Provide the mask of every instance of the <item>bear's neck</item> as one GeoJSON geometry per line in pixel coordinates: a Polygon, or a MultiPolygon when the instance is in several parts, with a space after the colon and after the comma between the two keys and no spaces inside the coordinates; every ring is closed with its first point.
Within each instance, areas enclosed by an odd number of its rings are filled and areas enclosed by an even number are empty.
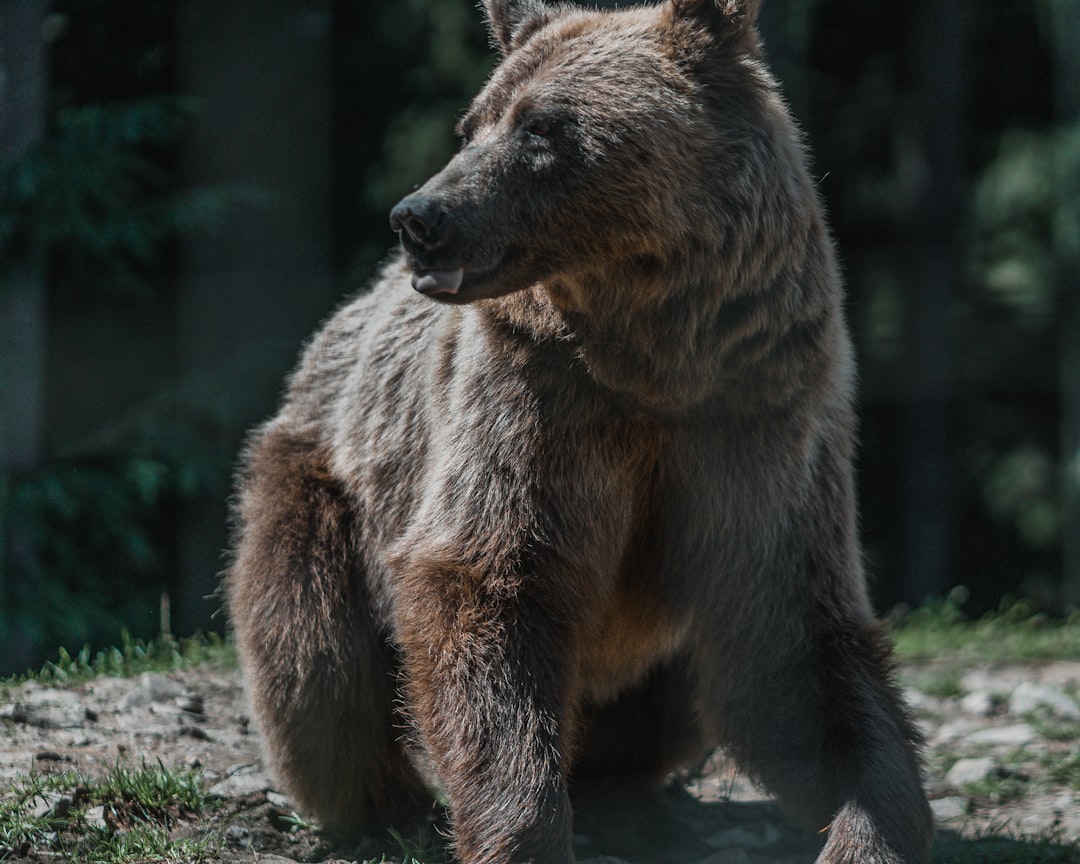
{"type": "Polygon", "coordinates": [[[484,312],[513,329],[524,339],[571,356],[574,368],[623,400],[630,400],[646,410],[666,414],[724,411],[744,414],[790,410],[793,403],[822,397],[827,389],[846,386],[847,371],[837,368],[836,357],[847,353],[847,336],[841,313],[841,290],[829,238],[819,220],[811,221],[802,236],[776,235],[772,244],[758,236],[754,255],[727,249],[723,255],[692,250],[659,266],[655,261],[533,287],[492,303],[484,312]]]}

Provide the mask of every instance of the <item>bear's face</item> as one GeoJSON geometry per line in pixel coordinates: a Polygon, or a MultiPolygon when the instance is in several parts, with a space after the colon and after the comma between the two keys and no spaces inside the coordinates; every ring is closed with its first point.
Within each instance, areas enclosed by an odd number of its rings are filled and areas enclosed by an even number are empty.
{"type": "Polygon", "coordinates": [[[503,50],[503,59],[458,126],[463,146],[445,168],[391,211],[417,290],[442,301],[460,303],[507,294],[541,282],[588,280],[590,273],[656,269],[700,229],[711,205],[718,147],[716,125],[706,116],[717,80],[704,81],[696,66],[726,62],[732,75],[749,66],[750,42],[726,37],[744,31],[712,3],[677,3],[613,12],[584,11],[550,17],[542,3],[487,3],[492,32],[503,50]]]}

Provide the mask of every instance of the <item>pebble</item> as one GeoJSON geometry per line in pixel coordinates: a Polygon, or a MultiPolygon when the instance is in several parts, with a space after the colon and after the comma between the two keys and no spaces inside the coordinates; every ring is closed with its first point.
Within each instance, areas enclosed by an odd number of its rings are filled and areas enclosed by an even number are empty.
{"type": "Polygon", "coordinates": [[[968,800],[961,796],[949,796],[930,801],[930,806],[936,821],[946,821],[961,818],[967,814],[968,800]]]}
{"type": "Polygon", "coordinates": [[[268,791],[266,794],[267,802],[272,805],[280,808],[284,810],[292,810],[295,806],[287,796],[275,791],[268,791]]]}
{"type": "Polygon", "coordinates": [[[1033,714],[1042,709],[1046,709],[1059,718],[1067,720],[1080,720],[1080,708],[1075,701],[1062,691],[1047,685],[1028,682],[1023,682],[1014,691],[1009,701],[1009,709],[1011,713],[1022,716],[1033,714]]]}
{"type": "Polygon", "coordinates": [[[961,687],[966,692],[986,691],[1001,696],[1007,696],[1015,686],[1000,670],[992,669],[973,669],[964,673],[961,678],[961,687]]]}
{"type": "Polygon", "coordinates": [[[1023,723],[1009,726],[986,728],[973,732],[966,736],[966,742],[972,744],[983,744],[999,746],[1021,747],[1031,743],[1037,738],[1037,733],[1029,724],[1023,723]]]}
{"type": "Polygon", "coordinates": [[[272,788],[273,783],[268,773],[251,766],[245,766],[235,771],[221,781],[210,788],[209,792],[214,795],[225,798],[232,797],[241,797],[263,791],[272,788]]]}
{"type": "Polygon", "coordinates": [[[998,701],[988,690],[978,690],[968,694],[961,699],[960,706],[965,713],[981,717],[992,716],[995,712],[998,701]]]}
{"type": "Polygon", "coordinates": [[[74,807],[74,799],[63,793],[46,791],[41,793],[36,797],[34,806],[30,810],[31,815],[36,819],[46,820],[65,819],[74,807]]]}
{"type": "Polygon", "coordinates": [[[905,688],[903,692],[904,701],[911,710],[924,711],[931,713],[936,713],[940,708],[940,700],[923,693],[917,689],[911,688],[905,688]]]}
{"type": "Polygon", "coordinates": [[[942,724],[932,736],[933,744],[942,744],[964,738],[984,727],[968,718],[960,718],[942,724]]]}
{"type": "Polygon", "coordinates": [[[155,703],[166,703],[176,700],[190,700],[192,696],[185,686],[164,676],[151,673],[144,673],[140,678],[139,686],[130,692],[121,699],[118,708],[122,711],[128,711],[137,707],[149,706],[155,703]]]}
{"type": "Polygon", "coordinates": [[[102,830],[106,830],[108,826],[104,817],[104,805],[99,805],[86,810],[85,817],[86,822],[91,826],[102,830]]]}
{"type": "Polygon", "coordinates": [[[945,776],[945,783],[954,788],[960,788],[967,785],[980,782],[996,770],[996,762],[989,757],[959,759],[945,776]]]}
{"type": "Polygon", "coordinates": [[[83,728],[88,719],[87,708],[75,693],[63,690],[52,690],[27,684],[15,693],[15,701],[0,708],[0,719],[6,719],[16,723],[48,730],[55,729],[72,729],[83,728]]]}

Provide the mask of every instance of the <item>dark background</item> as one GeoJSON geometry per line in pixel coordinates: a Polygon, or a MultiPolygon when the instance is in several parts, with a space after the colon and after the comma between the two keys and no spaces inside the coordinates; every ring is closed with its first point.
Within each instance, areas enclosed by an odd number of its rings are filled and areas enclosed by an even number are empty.
{"type": "MultiPolygon", "coordinates": [[[[454,147],[453,124],[494,60],[474,0],[261,0],[5,0],[0,6],[0,674],[21,671],[66,647],[117,642],[122,627],[143,638],[158,632],[162,592],[169,597],[173,632],[224,628],[214,593],[225,547],[229,478],[244,431],[268,413],[306,335],[348,292],[361,285],[395,241],[385,214],[398,198],[440,166],[454,147]]],[[[849,283],[849,314],[861,360],[861,497],[868,564],[879,609],[962,595],[972,616],[1020,602],[1033,612],[1062,614],[1080,605],[1080,7],[1074,0],[915,0],[898,4],[846,0],[766,0],[761,20],[769,56],[810,142],[849,283]]]]}

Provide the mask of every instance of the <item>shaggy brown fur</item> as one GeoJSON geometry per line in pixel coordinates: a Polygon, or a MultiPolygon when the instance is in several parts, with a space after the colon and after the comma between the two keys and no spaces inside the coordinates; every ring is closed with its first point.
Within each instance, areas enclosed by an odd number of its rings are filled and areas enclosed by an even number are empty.
{"type": "Polygon", "coordinates": [[[913,864],[927,861],[931,822],[916,763],[917,735],[891,682],[888,649],[867,600],[856,537],[852,476],[852,365],[834,253],[797,135],[762,59],[755,28],[756,0],[671,0],[659,6],[602,13],[524,0],[488,0],[485,11],[503,59],[461,123],[463,147],[444,170],[393,209],[403,248],[370,291],[342,308],[313,340],[293,377],[281,411],[250,442],[240,480],[237,547],[225,585],[252,704],[277,776],[304,811],[344,830],[386,824],[429,802],[424,780],[433,778],[447,794],[458,856],[464,864],[572,863],[568,783],[601,771],[661,777],[719,744],[816,828],[831,824],[822,863],[913,864]]]}

